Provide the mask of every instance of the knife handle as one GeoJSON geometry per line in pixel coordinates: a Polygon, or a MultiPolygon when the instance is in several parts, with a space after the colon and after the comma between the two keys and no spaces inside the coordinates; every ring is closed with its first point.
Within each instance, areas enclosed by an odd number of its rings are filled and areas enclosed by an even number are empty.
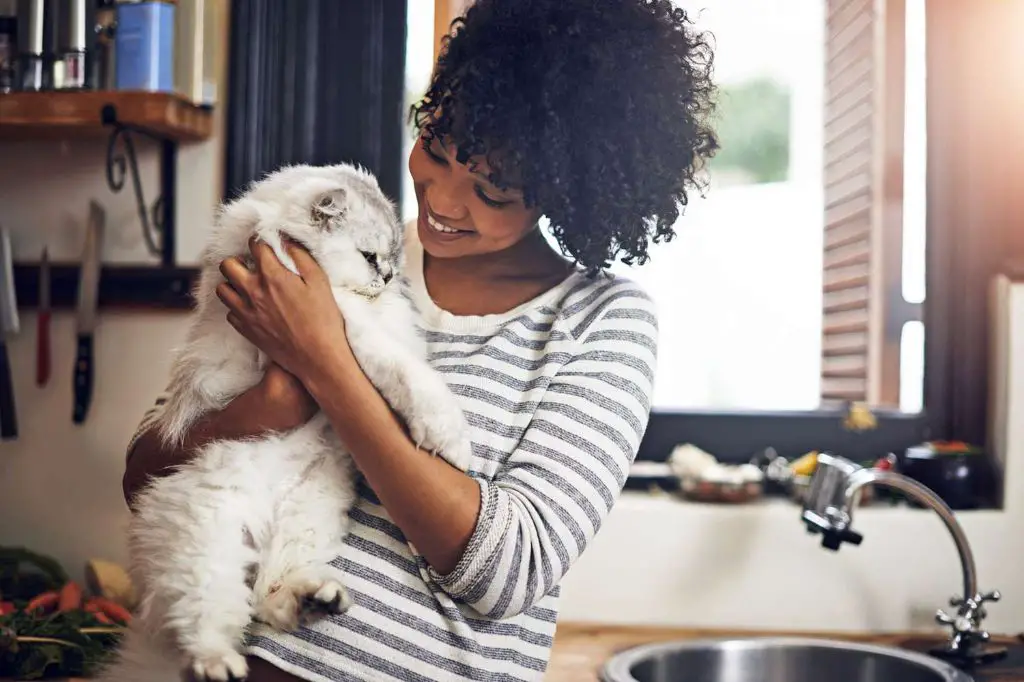
{"type": "Polygon", "coordinates": [[[74,398],[73,417],[74,423],[79,424],[84,422],[90,404],[93,385],[93,338],[91,334],[78,334],[74,379],[73,398],[74,398]]]}
{"type": "Polygon", "coordinates": [[[48,382],[51,369],[50,346],[50,311],[43,311],[38,313],[37,322],[37,354],[36,381],[38,386],[43,386],[48,382]]]}
{"type": "Polygon", "coordinates": [[[16,412],[10,364],[5,344],[0,341],[0,439],[16,439],[18,434],[16,412]]]}

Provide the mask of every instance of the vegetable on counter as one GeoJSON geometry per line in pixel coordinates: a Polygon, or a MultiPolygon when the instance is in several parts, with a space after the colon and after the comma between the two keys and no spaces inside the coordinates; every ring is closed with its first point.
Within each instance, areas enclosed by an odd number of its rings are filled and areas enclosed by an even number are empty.
{"type": "Polygon", "coordinates": [[[126,570],[118,564],[100,559],[92,559],[85,565],[85,582],[92,594],[103,597],[130,610],[136,608],[138,600],[134,586],[126,570]]]}
{"type": "Polygon", "coordinates": [[[58,601],[57,608],[58,612],[67,612],[79,608],[82,603],[82,591],[78,584],[73,581],[68,581],[61,589],[58,594],[58,601]]]}
{"type": "Polygon", "coordinates": [[[114,585],[105,591],[120,597],[133,594],[127,574],[115,564],[94,560],[86,567],[87,587],[71,579],[55,560],[20,548],[0,548],[0,651],[0,679],[31,680],[90,676],[114,649],[132,618],[131,607],[109,597],[93,585],[114,585]]]}
{"type": "Polygon", "coordinates": [[[811,476],[815,472],[817,465],[818,451],[811,451],[793,461],[789,466],[793,474],[797,476],[811,476]]]}

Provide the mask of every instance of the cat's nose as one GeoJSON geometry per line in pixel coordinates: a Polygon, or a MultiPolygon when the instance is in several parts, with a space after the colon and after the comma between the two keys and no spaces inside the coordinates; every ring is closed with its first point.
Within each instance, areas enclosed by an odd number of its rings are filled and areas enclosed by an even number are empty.
{"type": "Polygon", "coordinates": [[[382,278],[385,285],[389,283],[393,277],[393,275],[391,272],[387,272],[382,274],[382,278]]]}

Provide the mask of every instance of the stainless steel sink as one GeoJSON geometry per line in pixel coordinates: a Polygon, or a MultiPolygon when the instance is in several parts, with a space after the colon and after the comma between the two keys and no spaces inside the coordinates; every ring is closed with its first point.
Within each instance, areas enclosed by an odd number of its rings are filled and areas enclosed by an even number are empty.
{"type": "Polygon", "coordinates": [[[610,659],[601,672],[602,682],[973,682],[973,678],[955,667],[936,658],[892,647],[810,638],[752,638],[671,642],[637,647],[623,652],[610,659]]]}

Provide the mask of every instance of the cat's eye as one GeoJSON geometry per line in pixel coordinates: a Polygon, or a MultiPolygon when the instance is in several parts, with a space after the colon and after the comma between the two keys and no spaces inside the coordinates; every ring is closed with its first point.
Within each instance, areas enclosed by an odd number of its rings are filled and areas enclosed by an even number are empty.
{"type": "Polygon", "coordinates": [[[372,252],[362,251],[360,252],[366,261],[372,265],[375,265],[377,261],[377,255],[372,252]]]}

